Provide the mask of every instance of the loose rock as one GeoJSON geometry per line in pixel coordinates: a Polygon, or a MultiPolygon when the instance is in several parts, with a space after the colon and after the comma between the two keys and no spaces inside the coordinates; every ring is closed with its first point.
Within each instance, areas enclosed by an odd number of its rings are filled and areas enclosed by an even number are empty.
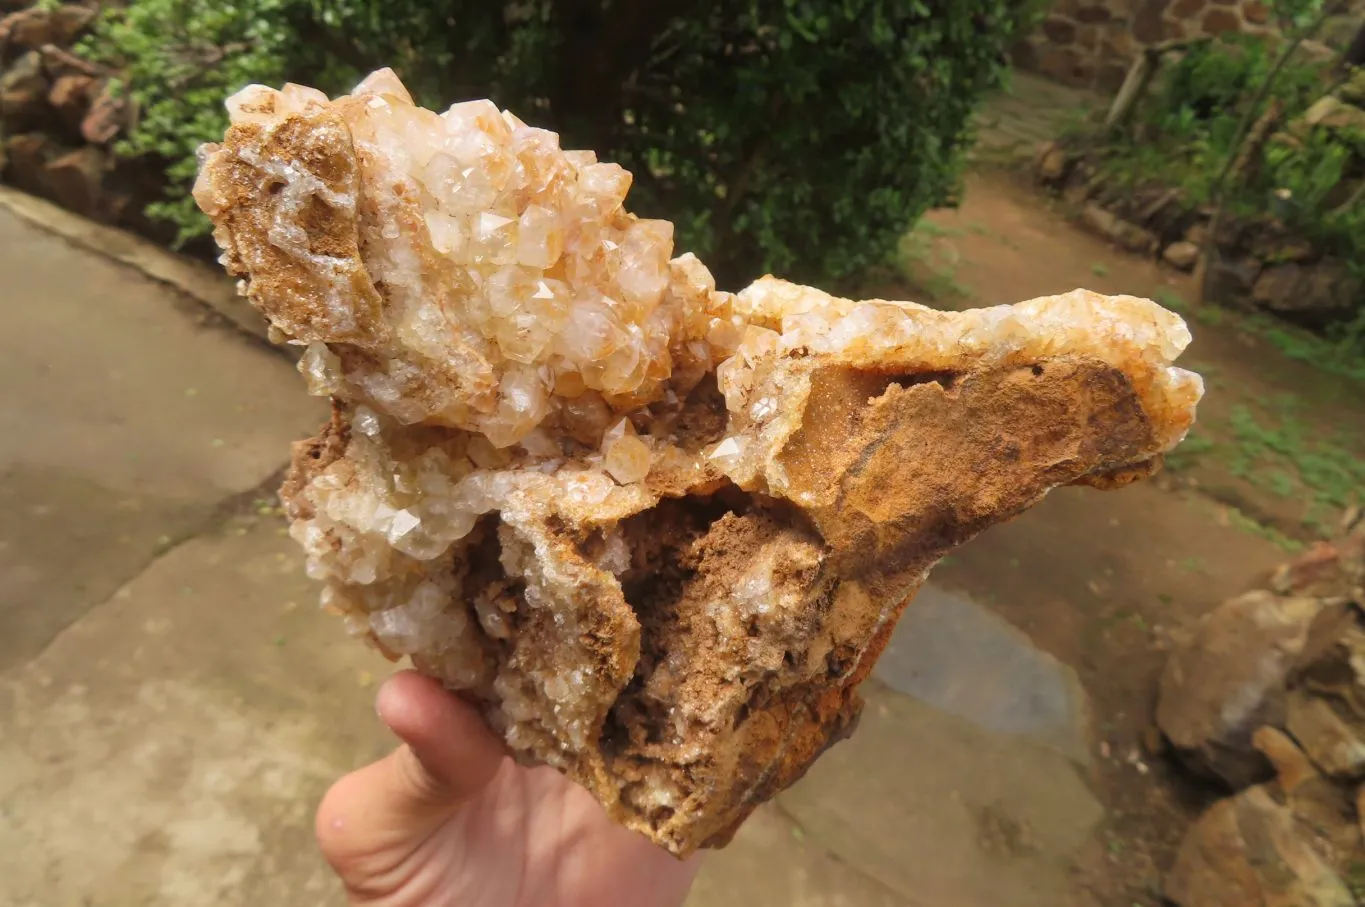
{"type": "Polygon", "coordinates": [[[50,79],[57,79],[64,75],[80,75],[99,77],[103,74],[101,67],[76,55],[70,51],[52,44],[42,46],[39,51],[42,57],[44,70],[50,79]]]}
{"type": "Polygon", "coordinates": [[[57,77],[48,94],[48,104],[53,108],[64,124],[74,132],[79,132],[81,123],[88,112],[92,97],[97,87],[97,80],[91,76],[76,74],[68,74],[57,77]]]}
{"type": "Polygon", "coordinates": [[[1252,734],[1264,724],[1279,725],[1284,719],[1287,676],[1308,637],[1309,627],[1322,606],[1317,599],[1276,596],[1270,592],[1255,591],[1224,602],[1202,618],[1192,638],[1173,650],[1160,679],[1156,721],[1181,760],[1195,772],[1216,778],[1237,789],[1269,776],[1271,766],[1263,755],[1252,746],[1252,734]]]}
{"type": "Polygon", "coordinates": [[[88,112],[80,124],[80,131],[85,140],[92,144],[106,144],[122,132],[126,126],[128,111],[128,105],[125,99],[114,94],[110,84],[106,82],[93,101],[88,112]]]}
{"type": "Polygon", "coordinates": [[[1347,596],[1351,593],[1352,584],[1347,565],[1337,544],[1319,540],[1305,552],[1293,560],[1277,567],[1270,581],[1271,588],[1279,594],[1323,598],[1337,598],[1347,596]]]}
{"type": "Polygon", "coordinates": [[[1182,240],[1169,244],[1162,253],[1163,260],[1168,264],[1182,271],[1192,271],[1199,258],[1200,250],[1196,244],[1187,240],[1182,240]]]}
{"type": "Polygon", "coordinates": [[[1243,258],[1230,260],[1222,259],[1209,267],[1205,290],[1205,301],[1235,307],[1242,307],[1249,304],[1254,285],[1262,267],[1261,260],[1253,258],[1243,258]]]}
{"type": "Polygon", "coordinates": [[[1035,170],[1039,181],[1048,185],[1060,185],[1065,179],[1072,162],[1066,151],[1056,142],[1045,144],[1041,149],[1036,159],[1035,170]]]}
{"type": "Polygon", "coordinates": [[[6,173],[8,180],[22,190],[35,194],[44,194],[46,189],[44,174],[44,167],[54,148],[53,144],[48,137],[40,133],[28,133],[10,137],[5,144],[5,152],[8,159],[6,173]]]}
{"type": "Polygon", "coordinates": [[[1354,311],[1359,301],[1361,282],[1347,265],[1337,259],[1326,258],[1312,265],[1289,262],[1268,265],[1256,280],[1252,292],[1252,300],[1260,307],[1311,326],[1320,327],[1347,316],[1354,311]]]}
{"type": "Polygon", "coordinates": [[[68,45],[92,22],[97,14],[93,9],[73,4],[68,4],[52,9],[38,6],[12,13],[0,20],[0,46],[6,45],[27,49],[35,49],[47,44],[68,45]]]}
{"type": "Polygon", "coordinates": [[[1098,234],[1127,250],[1142,254],[1153,254],[1159,245],[1159,241],[1153,233],[1118,217],[1095,202],[1091,202],[1082,210],[1082,222],[1098,234]]]}
{"type": "Polygon", "coordinates": [[[8,131],[20,131],[32,128],[43,120],[47,83],[42,70],[40,54],[32,50],[18,58],[9,68],[0,73],[0,121],[8,131]]]}
{"type": "Polygon", "coordinates": [[[44,167],[44,179],[48,195],[67,209],[86,216],[94,216],[100,211],[101,187],[107,163],[100,149],[87,146],[69,152],[52,159],[44,167]]]}
{"type": "Polygon", "coordinates": [[[1289,694],[1287,713],[1287,728],[1311,759],[1324,773],[1345,780],[1355,780],[1365,776],[1365,739],[1361,729],[1338,713],[1331,703],[1304,690],[1296,690],[1289,694]]]}
{"type": "Polygon", "coordinates": [[[1165,886],[1165,894],[1180,907],[1242,907],[1248,905],[1293,905],[1297,907],[1354,907],[1354,897],[1326,859],[1303,837],[1290,809],[1276,802],[1264,786],[1256,786],[1215,804],[1188,830],[1165,886]]]}

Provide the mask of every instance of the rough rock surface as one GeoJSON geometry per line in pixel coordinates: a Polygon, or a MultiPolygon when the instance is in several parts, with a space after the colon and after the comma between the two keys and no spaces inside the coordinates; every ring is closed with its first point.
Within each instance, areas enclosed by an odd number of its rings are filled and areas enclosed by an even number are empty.
{"type": "Polygon", "coordinates": [[[1270,775],[1270,764],[1252,744],[1252,734],[1263,725],[1283,725],[1287,679],[1308,638],[1310,627],[1321,608],[1319,599],[1308,597],[1281,597],[1267,591],[1255,591],[1228,600],[1202,618],[1192,637],[1173,651],[1160,678],[1156,721],[1182,760],[1195,771],[1221,779],[1236,790],[1270,775]]]}
{"type": "Polygon", "coordinates": [[[1148,474],[1191,425],[1201,381],[1170,364],[1190,339],[1181,319],[1148,301],[1083,292],[957,314],[906,303],[844,300],[767,277],[737,295],[716,291],[707,269],[690,254],[672,259],[672,225],[634,218],[622,208],[631,175],[481,102],[460,103],[441,115],[415,107],[396,77],[384,70],[336,102],[304,87],[248,88],[229,102],[233,124],[221,146],[208,146],[195,198],[215,222],[225,264],[283,341],[307,347],[300,366],[313,392],[333,398],[333,418],[317,438],[300,444],[283,495],[328,607],[344,615],[351,630],[475,699],[521,761],[554,765],[591,790],[615,818],[678,854],[725,843],[751,809],[799,777],[822,750],[851,731],[862,704],[857,693],[906,603],[944,552],[1066,483],[1112,487],[1148,474]]]}
{"type": "Polygon", "coordinates": [[[1180,907],[1239,907],[1243,905],[1279,905],[1299,907],[1350,907],[1357,902],[1334,867],[1352,861],[1359,852],[1359,833],[1339,789],[1318,775],[1309,760],[1279,731],[1265,727],[1255,734],[1256,745],[1276,768],[1276,781],[1251,787],[1214,805],[1189,828],[1165,885],[1165,895],[1180,907]]]}

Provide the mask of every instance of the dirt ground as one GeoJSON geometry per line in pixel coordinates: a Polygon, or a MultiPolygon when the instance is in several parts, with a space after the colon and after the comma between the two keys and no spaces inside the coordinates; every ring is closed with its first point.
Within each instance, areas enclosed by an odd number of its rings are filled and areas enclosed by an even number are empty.
{"type": "Polygon", "coordinates": [[[1175,457],[1159,480],[1111,493],[1066,488],[1012,524],[990,530],[935,570],[935,579],[990,604],[1043,648],[1077,670],[1092,699],[1096,732],[1095,784],[1110,814],[1102,834],[1076,868],[1078,902],[1123,907],[1160,903],[1159,882],[1190,819],[1220,793],[1194,783],[1161,755],[1153,725],[1156,681],[1168,649],[1205,611],[1260,579],[1335,519],[1335,503],[1361,491],[1362,440],[1354,431],[1365,424],[1365,395],[1358,384],[1289,358],[1253,326],[1233,316],[1197,310],[1191,277],[1121,252],[1070,224],[1062,207],[1010,173],[986,170],[970,175],[960,209],[932,213],[905,248],[908,285],[894,281],[874,288],[878,294],[956,308],[1012,302],[1080,287],[1143,296],[1183,308],[1195,339],[1180,363],[1205,375],[1207,388],[1190,452],[1175,457]]]}

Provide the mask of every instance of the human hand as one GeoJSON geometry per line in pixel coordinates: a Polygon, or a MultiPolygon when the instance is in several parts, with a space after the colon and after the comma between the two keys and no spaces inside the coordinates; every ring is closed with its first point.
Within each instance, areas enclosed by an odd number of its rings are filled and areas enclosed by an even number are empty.
{"type": "Polygon", "coordinates": [[[351,904],[377,907],[679,907],[698,869],[697,860],[679,861],[644,838],[613,823],[593,796],[551,768],[529,769],[516,765],[473,707],[428,678],[405,671],[388,680],[377,695],[377,712],[404,744],[384,759],[341,778],[326,795],[317,813],[316,832],[323,854],[344,883],[351,904]]]}

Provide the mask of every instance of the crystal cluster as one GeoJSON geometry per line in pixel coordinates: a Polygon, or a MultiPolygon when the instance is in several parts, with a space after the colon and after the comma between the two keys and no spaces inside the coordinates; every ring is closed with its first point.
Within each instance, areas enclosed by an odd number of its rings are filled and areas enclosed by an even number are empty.
{"type": "Polygon", "coordinates": [[[1149,473],[1190,427],[1202,388],[1198,376],[1170,366],[1190,338],[1180,318],[1145,300],[1082,292],[954,314],[903,302],[845,300],[768,277],[737,294],[721,293],[695,256],[672,257],[672,226],[624,211],[631,174],[479,100],[436,113],[417,107],[393,73],[382,70],[336,101],[303,86],[248,87],[229,101],[232,124],[222,145],[206,146],[195,199],[214,222],[224,264],[282,341],[304,347],[300,366],[311,392],[332,398],[333,417],[316,438],[298,444],[283,496],[328,609],[344,616],[350,630],[474,699],[520,761],[555,766],[590,790],[614,818],[680,855],[724,843],[753,808],[798,778],[823,749],[849,731],[862,703],[856,693],[913,593],[943,553],[1067,483],[1110,487],[1149,473]]]}

